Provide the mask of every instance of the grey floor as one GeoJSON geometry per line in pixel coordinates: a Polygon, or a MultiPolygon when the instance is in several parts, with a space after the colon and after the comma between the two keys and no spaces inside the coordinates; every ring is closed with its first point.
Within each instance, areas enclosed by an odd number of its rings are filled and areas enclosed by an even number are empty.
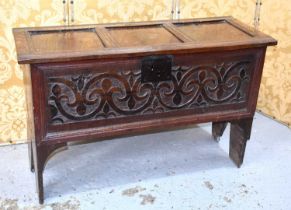
{"type": "Polygon", "coordinates": [[[229,130],[227,129],[219,144],[213,141],[210,132],[211,128],[210,124],[203,124],[179,130],[118,139],[88,144],[70,146],[68,150],[58,153],[49,161],[44,174],[45,196],[45,205],[39,206],[36,199],[34,174],[28,170],[27,146],[21,145],[0,147],[0,209],[57,209],[112,210],[163,209],[167,210],[222,209],[241,210],[268,209],[272,210],[291,209],[291,130],[284,126],[259,114],[255,116],[251,140],[248,143],[243,166],[238,170],[228,157],[228,144],[229,130]]]}

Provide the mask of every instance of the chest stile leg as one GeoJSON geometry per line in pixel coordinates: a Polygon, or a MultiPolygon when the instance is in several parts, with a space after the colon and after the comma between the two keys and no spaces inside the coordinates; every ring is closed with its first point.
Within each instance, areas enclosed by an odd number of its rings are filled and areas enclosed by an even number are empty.
{"type": "Polygon", "coordinates": [[[215,141],[219,142],[220,141],[220,137],[222,136],[227,125],[227,122],[213,122],[212,125],[212,135],[215,141]]]}
{"type": "Polygon", "coordinates": [[[36,182],[36,186],[39,198],[39,203],[43,205],[44,200],[44,196],[43,177],[43,172],[46,164],[49,158],[58,151],[66,149],[67,143],[61,143],[50,145],[37,145],[37,139],[33,144],[33,152],[34,158],[33,156],[35,169],[36,182]]]}
{"type": "Polygon", "coordinates": [[[246,118],[248,119],[244,119],[231,122],[230,139],[229,155],[230,157],[234,162],[237,166],[238,168],[242,165],[247,141],[250,139],[251,130],[252,126],[253,118],[246,118]]]}

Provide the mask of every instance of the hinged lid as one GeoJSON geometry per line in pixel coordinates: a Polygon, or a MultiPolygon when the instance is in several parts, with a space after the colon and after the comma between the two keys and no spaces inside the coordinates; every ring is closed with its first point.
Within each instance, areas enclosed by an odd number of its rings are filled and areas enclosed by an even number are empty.
{"type": "Polygon", "coordinates": [[[187,52],[193,52],[212,51],[221,49],[228,50],[273,45],[277,44],[277,41],[271,37],[248,27],[231,17],[222,17],[218,18],[191,19],[175,21],[161,21],[130,23],[107,24],[64,27],[50,27],[18,28],[13,30],[15,38],[18,58],[18,63],[39,63],[102,58],[125,57],[140,56],[160,54],[171,54],[187,52]]]}

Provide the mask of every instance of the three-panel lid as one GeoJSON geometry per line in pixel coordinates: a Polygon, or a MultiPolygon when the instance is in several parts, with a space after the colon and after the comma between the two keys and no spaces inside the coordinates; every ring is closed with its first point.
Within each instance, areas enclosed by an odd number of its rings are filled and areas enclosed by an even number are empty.
{"type": "Polygon", "coordinates": [[[248,27],[231,17],[192,19],[173,21],[160,21],[129,23],[106,24],[63,27],[46,27],[24,28],[17,28],[13,30],[16,44],[18,59],[18,63],[39,63],[77,60],[88,59],[123,57],[141,56],[157,54],[171,54],[187,52],[198,52],[220,50],[227,50],[257,47],[277,44],[277,41],[271,37],[248,27]]]}

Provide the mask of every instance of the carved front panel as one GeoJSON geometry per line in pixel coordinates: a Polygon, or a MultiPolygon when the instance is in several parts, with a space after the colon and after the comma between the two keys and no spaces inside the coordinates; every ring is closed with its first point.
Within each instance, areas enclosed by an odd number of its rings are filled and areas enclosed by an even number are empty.
{"type": "Polygon", "coordinates": [[[242,61],[236,61],[203,65],[183,66],[172,66],[171,80],[157,83],[141,83],[141,73],[140,69],[123,70],[117,67],[116,71],[94,73],[86,71],[82,73],[78,74],[48,77],[48,104],[50,108],[50,123],[53,125],[94,120],[102,120],[112,118],[121,118],[126,116],[143,115],[152,115],[156,113],[162,113],[180,110],[185,110],[194,109],[198,107],[211,107],[229,104],[246,102],[251,72],[251,61],[246,59],[242,61]]]}

